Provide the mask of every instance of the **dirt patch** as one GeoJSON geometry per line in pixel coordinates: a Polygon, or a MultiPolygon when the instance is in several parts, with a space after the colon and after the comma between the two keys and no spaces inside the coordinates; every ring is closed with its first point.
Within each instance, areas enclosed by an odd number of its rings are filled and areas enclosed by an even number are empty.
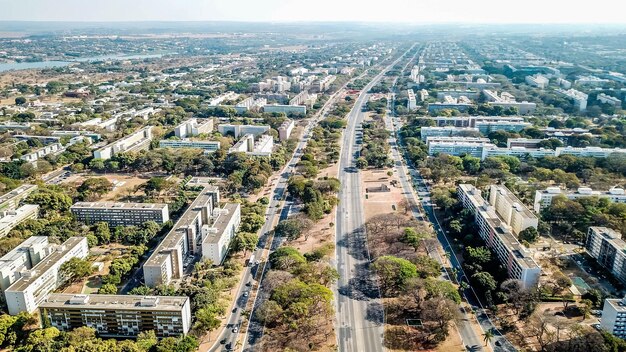
{"type": "Polygon", "coordinates": [[[87,178],[103,177],[110,181],[113,185],[113,190],[105,194],[100,200],[103,201],[131,201],[133,197],[143,195],[142,191],[138,190],[138,186],[142,185],[148,181],[149,177],[139,177],[122,174],[87,175],[78,175],[74,174],[63,181],[63,183],[72,185],[76,187],[80,186],[87,178]]]}

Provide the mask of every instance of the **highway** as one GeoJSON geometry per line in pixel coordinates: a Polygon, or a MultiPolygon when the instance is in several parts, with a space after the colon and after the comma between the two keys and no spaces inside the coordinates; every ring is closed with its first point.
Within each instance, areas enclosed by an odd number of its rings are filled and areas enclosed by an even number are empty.
{"type": "Polygon", "coordinates": [[[360,189],[360,174],[355,164],[359,154],[360,145],[357,144],[356,137],[362,134],[361,124],[364,116],[362,110],[369,97],[368,91],[377,84],[386,72],[402,59],[414,47],[410,49],[385,68],[363,88],[347,118],[347,126],[343,134],[342,148],[339,164],[339,179],[342,185],[339,194],[339,204],[336,211],[336,266],[340,277],[335,287],[336,307],[336,328],[339,351],[364,352],[374,352],[383,351],[384,311],[382,304],[378,300],[380,293],[369,269],[369,255],[364,227],[363,207],[360,189]]]}

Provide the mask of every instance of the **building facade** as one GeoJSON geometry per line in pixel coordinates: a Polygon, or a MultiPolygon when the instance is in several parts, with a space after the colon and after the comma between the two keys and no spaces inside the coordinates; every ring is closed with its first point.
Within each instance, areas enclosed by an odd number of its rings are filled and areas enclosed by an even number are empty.
{"type": "Polygon", "coordinates": [[[612,275],[623,283],[626,283],[626,243],[622,239],[621,233],[605,227],[590,227],[588,233],[585,246],[587,253],[597,261],[602,266],[613,274],[612,275]]]}
{"type": "Polygon", "coordinates": [[[104,222],[108,223],[110,227],[121,226],[138,226],[148,221],[153,221],[159,224],[163,224],[169,220],[169,212],[167,204],[159,203],[133,203],[111,202],[76,202],[70,209],[77,220],[87,224],[91,224],[99,222],[104,222]]]}
{"type": "Polygon", "coordinates": [[[544,190],[537,190],[535,193],[534,204],[533,208],[535,212],[539,212],[551,205],[554,198],[559,196],[563,196],[571,200],[587,197],[591,197],[608,198],[611,202],[620,203],[626,203],[626,193],[624,189],[615,187],[610,189],[607,191],[594,191],[593,189],[586,187],[581,187],[574,191],[564,190],[558,187],[549,187],[544,190]]]}

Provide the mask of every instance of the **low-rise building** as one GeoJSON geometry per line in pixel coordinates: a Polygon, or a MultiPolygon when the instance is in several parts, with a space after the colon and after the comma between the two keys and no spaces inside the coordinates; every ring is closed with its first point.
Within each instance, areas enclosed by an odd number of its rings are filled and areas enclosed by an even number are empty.
{"type": "Polygon", "coordinates": [[[615,187],[610,189],[609,191],[594,191],[593,189],[586,187],[581,187],[574,191],[564,190],[558,187],[549,187],[544,190],[537,190],[535,193],[534,204],[533,208],[535,212],[539,212],[551,205],[555,197],[563,196],[571,200],[574,200],[580,198],[589,197],[608,198],[611,202],[620,203],[626,203],[626,193],[624,189],[615,187]]]}
{"type": "Polygon", "coordinates": [[[460,96],[459,98],[455,98],[448,95],[444,97],[443,101],[428,104],[428,109],[429,113],[435,113],[444,110],[457,110],[461,112],[467,112],[470,107],[474,106],[471,100],[465,96],[460,96]]]}
{"type": "Polygon", "coordinates": [[[539,139],[517,138],[510,138],[508,139],[507,140],[507,147],[510,148],[514,147],[533,148],[539,148],[540,143],[547,139],[539,139]]]}
{"type": "Polygon", "coordinates": [[[135,203],[113,202],[76,202],[70,209],[77,220],[87,224],[91,224],[99,222],[104,222],[108,223],[110,227],[123,226],[138,226],[149,221],[153,221],[159,224],[163,224],[169,220],[169,216],[168,205],[163,203],[135,203]]]}
{"type": "Polygon", "coordinates": [[[512,121],[502,119],[504,120],[490,120],[476,121],[474,126],[483,134],[487,135],[488,134],[495,131],[499,131],[518,132],[528,127],[532,127],[532,124],[528,122],[518,121],[512,121]]]}
{"type": "Polygon", "coordinates": [[[521,245],[513,232],[509,223],[499,215],[494,207],[486,202],[477,188],[469,184],[460,184],[458,187],[458,196],[460,201],[466,209],[470,210],[474,213],[476,223],[479,229],[479,235],[485,242],[496,254],[500,262],[507,270],[509,277],[519,280],[524,288],[528,288],[537,284],[541,271],[540,267],[531,256],[530,252],[521,245]]]}
{"type": "Polygon", "coordinates": [[[135,337],[141,332],[154,331],[158,338],[174,337],[187,334],[191,325],[191,318],[190,301],[188,297],[180,296],[148,296],[87,294],[52,294],[40,304],[41,321],[48,321],[51,327],[55,327],[61,331],[69,331],[82,326],[93,328],[99,336],[120,338],[135,337]]]}
{"type": "Polygon", "coordinates": [[[590,146],[582,148],[568,146],[566,147],[556,147],[556,155],[573,155],[579,157],[585,157],[606,158],[614,154],[626,154],[626,148],[606,148],[596,147],[590,146]]]}
{"type": "Polygon", "coordinates": [[[440,127],[444,126],[467,127],[477,127],[477,124],[483,123],[483,125],[487,123],[496,123],[499,125],[512,124],[524,122],[524,118],[520,116],[459,116],[445,117],[442,116],[438,117],[421,117],[421,119],[431,120],[435,122],[435,125],[440,127]]]}
{"type": "Polygon", "coordinates": [[[114,155],[121,152],[130,152],[144,150],[149,148],[152,137],[152,126],[147,126],[130,135],[94,151],[94,158],[106,160],[111,158],[114,155]]]}
{"type": "Polygon", "coordinates": [[[588,254],[598,262],[602,266],[610,272],[616,278],[623,283],[626,283],[626,243],[622,239],[621,233],[605,227],[590,227],[587,235],[585,247],[588,254]]]}
{"type": "Polygon", "coordinates": [[[48,296],[52,292],[64,282],[64,278],[60,273],[60,268],[62,264],[68,261],[72,258],[85,258],[89,253],[86,237],[71,237],[61,245],[54,247],[51,253],[28,271],[23,271],[18,279],[5,290],[5,295],[9,314],[14,315],[18,314],[23,311],[30,313],[37,309],[40,303],[44,301],[48,296]]]}
{"type": "Polygon", "coordinates": [[[13,210],[7,210],[3,211],[0,215],[0,238],[6,236],[14,227],[27,220],[31,219],[35,219],[38,217],[39,209],[39,205],[27,204],[13,210]]]}

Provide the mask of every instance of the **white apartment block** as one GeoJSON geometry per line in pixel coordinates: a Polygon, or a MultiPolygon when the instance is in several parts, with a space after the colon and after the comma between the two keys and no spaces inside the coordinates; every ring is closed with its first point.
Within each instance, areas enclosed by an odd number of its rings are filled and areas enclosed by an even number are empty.
{"type": "Polygon", "coordinates": [[[100,222],[104,222],[108,223],[110,227],[123,226],[138,226],[148,221],[153,221],[159,224],[163,224],[169,220],[169,214],[168,205],[163,203],[135,203],[113,202],[78,202],[71,206],[70,210],[77,220],[89,224],[100,222]]]}
{"type": "Polygon", "coordinates": [[[89,252],[86,237],[71,237],[61,245],[55,247],[52,253],[47,256],[37,264],[27,271],[23,271],[20,278],[18,279],[5,290],[5,295],[9,314],[14,315],[18,314],[23,311],[32,312],[37,309],[40,303],[46,299],[49,294],[62,284],[64,280],[60,273],[60,268],[62,264],[75,257],[82,258],[86,258],[89,252]]]}
{"type": "Polygon", "coordinates": [[[556,151],[551,149],[539,148],[512,147],[506,148],[494,147],[492,148],[486,148],[483,154],[484,158],[490,157],[505,156],[514,156],[520,158],[526,158],[530,157],[537,158],[542,158],[548,156],[556,156],[556,151]]]}
{"type": "Polygon", "coordinates": [[[408,101],[407,102],[407,109],[410,111],[415,110],[417,107],[417,103],[415,94],[413,90],[414,89],[408,89],[407,92],[408,101]]]}
{"type": "Polygon", "coordinates": [[[228,153],[233,153],[242,152],[252,156],[256,156],[267,157],[271,156],[273,149],[273,137],[269,135],[263,135],[255,140],[255,136],[251,134],[247,134],[241,138],[233,147],[229,148],[228,153]]]}
{"type": "Polygon", "coordinates": [[[48,145],[38,149],[33,152],[26,154],[22,155],[19,159],[29,162],[34,162],[48,155],[62,152],[65,148],[59,143],[54,143],[49,145],[48,145]]]}
{"type": "Polygon", "coordinates": [[[163,284],[168,284],[173,280],[182,278],[185,264],[193,256],[200,254],[204,257],[215,259],[219,257],[204,251],[210,249],[208,243],[214,239],[220,239],[214,243],[224,244],[223,251],[218,252],[220,261],[214,261],[215,266],[221,263],[228,247],[228,243],[233,235],[232,224],[240,225],[240,209],[238,204],[227,203],[223,210],[218,208],[219,198],[219,189],[207,183],[202,178],[194,178],[187,185],[204,187],[198,196],[173,227],[144,264],[143,268],[145,284],[151,288],[163,284]]]}
{"type": "Polygon", "coordinates": [[[294,120],[289,119],[285,121],[278,127],[279,138],[282,142],[283,141],[287,140],[290,136],[292,131],[295,126],[295,124],[294,120]]]}
{"type": "Polygon", "coordinates": [[[538,148],[539,144],[546,139],[539,139],[517,138],[508,138],[507,141],[507,148],[517,147],[530,148],[538,148]]]}
{"type": "Polygon", "coordinates": [[[0,290],[4,292],[7,288],[21,277],[22,273],[27,271],[40,262],[45,257],[50,254],[48,236],[32,236],[24,241],[15,248],[0,258],[0,290]]]}
{"type": "Polygon", "coordinates": [[[479,134],[479,130],[477,128],[469,127],[462,127],[446,126],[441,127],[421,127],[420,132],[420,136],[421,140],[425,142],[428,137],[450,137],[459,136],[461,137],[475,135],[479,134]]]}
{"type": "Polygon", "coordinates": [[[436,125],[440,127],[444,126],[467,127],[477,127],[477,124],[484,124],[492,123],[497,124],[494,128],[502,126],[504,128],[509,125],[524,122],[524,118],[520,116],[454,116],[452,117],[422,117],[422,119],[426,119],[434,121],[436,125]]]}
{"type": "Polygon", "coordinates": [[[4,194],[0,198],[0,211],[10,210],[14,210],[19,206],[20,202],[26,198],[33,192],[38,189],[37,185],[29,184],[23,184],[15,189],[4,194]]]}
{"type": "Polygon", "coordinates": [[[202,231],[202,254],[203,258],[211,260],[215,264],[221,264],[225,258],[228,251],[230,242],[235,235],[240,223],[241,216],[239,203],[228,203],[223,208],[214,210],[214,222],[210,225],[204,225],[202,231]]]}
{"type": "Polygon", "coordinates": [[[234,100],[238,98],[239,96],[240,95],[234,92],[230,91],[211,99],[209,102],[209,106],[217,106],[228,100],[234,100]]]}
{"type": "Polygon", "coordinates": [[[495,106],[499,106],[505,109],[510,108],[515,108],[519,113],[524,115],[534,112],[536,108],[536,104],[531,102],[525,101],[521,102],[517,102],[514,96],[507,92],[502,92],[499,96],[496,91],[488,90],[483,90],[483,95],[487,98],[488,105],[495,106]]]}
{"type": "Polygon", "coordinates": [[[602,103],[607,104],[614,106],[621,107],[622,102],[621,101],[621,100],[612,96],[610,96],[604,93],[599,93],[596,99],[602,103]]]}
{"type": "Polygon", "coordinates": [[[3,211],[0,215],[0,238],[8,235],[11,230],[16,226],[25,221],[31,219],[35,219],[38,217],[39,209],[39,205],[27,204],[13,210],[7,210],[3,211]]]}
{"type": "Polygon", "coordinates": [[[328,90],[333,82],[335,81],[336,77],[337,76],[332,75],[328,75],[318,81],[317,86],[318,90],[321,92],[328,90]]]}
{"type": "Polygon", "coordinates": [[[564,190],[558,187],[549,187],[544,190],[536,190],[533,208],[535,212],[539,212],[551,205],[554,198],[558,196],[563,196],[571,200],[574,200],[580,198],[589,197],[608,198],[611,202],[620,203],[626,203],[626,191],[622,188],[612,188],[607,191],[594,191],[593,189],[586,187],[581,187],[574,191],[564,190]]]}
{"type": "Polygon", "coordinates": [[[191,326],[191,313],[189,297],[179,296],[148,296],[87,294],[52,294],[40,304],[41,321],[47,320],[51,326],[63,331],[69,331],[82,326],[94,328],[99,336],[116,338],[135,337],[141,332],[154,331],[158,338],[175,337],[187,334],[191,326]]]}
{"type": "Polygon", "coordinates": [[[460,184],[458,187],[458,196],[460,201],[464,207],[473,211],[475,215],[476,224],[479,228],[479,235],[485,242],[496,254],[500,262],[507,270],[509,277],[520,280],[524,288],[528,288],[534,286],[538,281],[541,272],[541,268],[534,260],[529,251],[522,246],[514,235],[510,226],[505,220],[498,215],[494,207],[486,202],[481,195],[480,191],[472,185],[466,184],[460,184]]]}
{"type": "Polygon", "coordinates": [[[296,114],[305,115],[308,108],[304,105],[288,105],[274,104],[270,104],[263,107],[263,111],[267,113],[277,113],[292,114],[296,114]]]}
{"type": "Polygon", "coordinates": [[[179,140],[171,139],[165,140],[159,140],[159,148],[171,148],[176,149],[185,148],[202,149],[206,155],[207,154],[212,153],[220,149],[221,143],[218,141],[194,140],[190,139],[179,140]]]}
{"type": "Polygon", "coordinates": [[[236,138],[238,138],[243,135],[249,134],[253,134],[254,136],[258,136],[263,134],[268,131],[269,131],[270,127],[269,125],[247,125],[225,124],[218,124],[218,132],[222,134],[222,135],[231,134],[236,138]]]}
{"type": "Polygon", "coordinates": [[[197,136],[200,134],[207,134],[212,132],[214,127],[213,119],[205,120],[207,121],[198,122],[198,120],[194,118],[186,121],[175,127],[174,132],[175,132],[175,136],[182,139],[190,137],[197,136]]]}
{"type": "Polygon", "coordinates": [[[549,79],[543,75],[537,74],[538,75],[530,76],[526,76],[525,80],[528,85],[536,87],[541,89],[545,89],[548,85],[549,83],[549,79]]]}
{"type": "Polygon", "coordinates": [[[114,155],[121,152],[130,152],[144,150],[149,148],[152,137],[152,126],[147,126],[130,135],[112,143],[104,147],[94,151],[94,158],[106,160],[111,158],[114,155]]]}
{"type": "Polygon", "coordinates": [[[621,299],[605,299],[600,324],[602,328],[619,338],[626,339],[626,298],[621,299]]]}
{"type": "Polygon", "coordinates": [[[267,99],[263,98],[260,98],[256,99],[253,97],[248,97],[235,105],[234,108],[238,113],[243,113],[250,110],[254,110],[257,111],[267,104],[267,99]]]}
{"type": "Polygon", "coordinates": [[[532,127],[532,123],[520,121],[498,120],[485,120],[483,121],[476,121],[474,126],[482,133],[486,135],[494,131],[500,131],[518,132],[528,127],[532,127]]]}
{"type": "Polygon", "coordinates": [[[602,266],[613,274],[612,275],[623,283],[626,283],[626,243],[622,239],[621,233],[605,227],[590,227],[588,233],[585,246],[587,253],[597,261],[602,266]]]}
{"type": "Polygon", "coordinates": [[[577,85],[585,85],[597,87],[600,87],[610,82],[608,79],[602,79],[598,77],[588,75],[590,76],[580,76],[576,79],[574,83],[577,85]]]}
{"type": "Polygon", "coordinates": [[[506,186],[500,185],[490,185],[489,202],[495,209],[497,214],[511,227],[513,234],[517,235],[522,231],[530,227],[537,228],[538,224],[538,219],[506,186]]]}
{"type": "Polygon", "coordinates": [[[571,99],[572,100],[579,111],[585,111],[587,106],[588,95],[584,93],[574,89],[562,90],[564,89],[558,89],[555,91],[571,99]]]}
{"type": "Polygon", "coordinates": [[[589,146],[588,147],[580,148],[568,146],[569,147],[556,147],[556,155],[573,155],[579,157],[585,157],[606,158],[613,154],[626,154],[626,148],[605,148],[589,146]]]}
{"type": "Polygon", "coordinates": [[[489,139],[476,137],[427,137],[428,155],[434,155],[439,153],[443,153],[455,156],[459,156],[465,154],[484,159],[486,150],[490,148],[494,148],[495,146],[489,139]]]}

